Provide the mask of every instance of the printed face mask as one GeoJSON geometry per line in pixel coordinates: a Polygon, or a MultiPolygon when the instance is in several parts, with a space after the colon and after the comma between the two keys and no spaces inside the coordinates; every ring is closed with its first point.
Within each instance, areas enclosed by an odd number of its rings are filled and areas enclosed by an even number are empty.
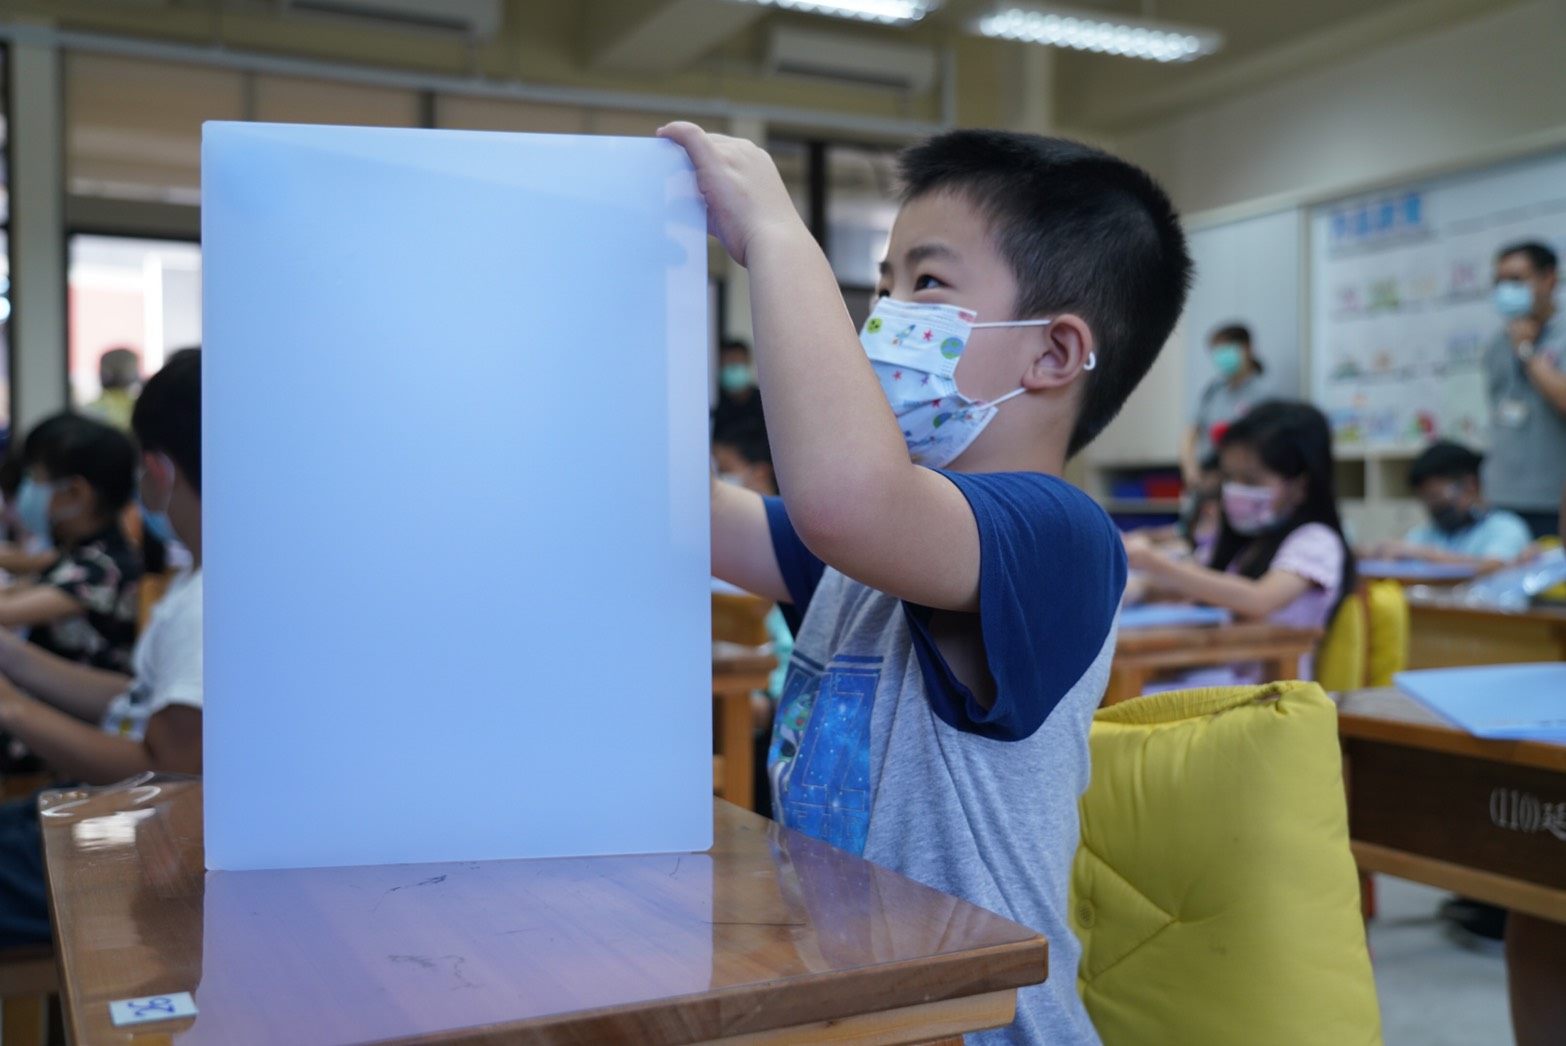
{"type": "Polygon", "coordinates": [[[1277,524],[1278,520],[1273,491],[1267,487],[1227,482],[1222,485],[1222,501],[1223,511],[1231,527],[1241,535],[1252,535],[1260,533],[1277,524]]]}
{"type": "MultiPolygon", "coordinates": [[[[975,312],[952,305],[913,303],[882,297],[877,301],[859,336],[900,426],[913,462],[931,468],[942,468],[957,458],[993,419],[999,405],[1027,390],[1019,387],[989,402],[974,400],[959,392],[954,377],[956,367],[975,329],[1048,325],[1049,319],[977,323],[975,312]]],[[[1083,369],[1092,370],[1097,360],[1091,353],[1083,369]]]]}

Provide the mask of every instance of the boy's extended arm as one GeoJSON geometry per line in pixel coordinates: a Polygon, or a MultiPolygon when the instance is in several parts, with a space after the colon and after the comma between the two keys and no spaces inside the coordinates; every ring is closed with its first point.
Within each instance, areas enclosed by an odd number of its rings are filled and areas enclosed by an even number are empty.
{"type": "MultiPolygon", "coordinates": [[[[939,473],[913,465],[900,430],[858,341],[834,274],[797,214],[769,155],[749,141],[707,134],[691,123],[673,123],[659,132],[684,146],[696,169],[711,228],[734,259],[749,268],[758,375],[779,487],[801,540],[823,561],[873,588],[933,608],[955,610],[978,609],[979,541],[974,514],[960,491],[939,473]]],[[[714,502],[715,559],[721,520],[714,502]]]]}
{"type": "Polygon", "coordinates": [[[752,491],[713,479],[711,492],[712,532],[712,573],[725,581],[775,602],[790,602],[790,595],[783,580],[772,542],[763,497],[752,491]]]}

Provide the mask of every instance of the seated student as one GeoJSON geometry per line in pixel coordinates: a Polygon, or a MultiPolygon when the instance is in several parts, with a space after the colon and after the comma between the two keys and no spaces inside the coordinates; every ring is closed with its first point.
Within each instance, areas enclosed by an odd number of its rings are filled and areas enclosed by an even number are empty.
{"type": "MultiPolygon", "coordinates": [[[[1346,544],[1336,501],[1330,427],[1323,413],[1306,403],[1272,400],[1259,405],[1227,429],[1220,443],[1223,522],[1209,565],[1175,559],[1130,536],[1126,546],[1131,567],[1146,574],[1157,589],[1191,601],[1226,608],[1242,619],[1263,619],[1295,626],[1325,628],[1341,598],[1354,587],[1354,562],[1346,544]]],[[[1230,682],[1255,682],[1255,666],[1244,666],[1230,682]]]]}
{"type": "Polygon", "coordinates": [[[18,492],[17,511],[28,531],[48,535],[55,556],[32,583],[20,583],[0,591],[0,626],[30,626],[29,639],[39,647],[67,659],[114,671],[127,672],[136,629],[137,587],[142,571],[140,558],[123,531],[119,520],[135,489],[136,450],[127,435],[105,424],[77,414],[53,417],[35,428],[24,445],[23,460],[27,473],[18,492]]]}
{"type": "Polygon", "coordinates": [[[1425,449],[1412,463],[1409,473],[1410,485],[1430,516],[1430,521],[1412,529],[1401,542],[1389,542],[1373,547],[1369,553],[1379,558],[1406,558],[1479,567],[1493,567],[1512,562],[1524,553],[1531,541],[1531,532],[1524,519],[1512,512],[1486,505],[1479,475],[1483,456],[1467,447],[1451,441],[1437,441],[1425,449]]]}
{"type": "MultiPolygon", "coordinates": [[[[202,679],[200,355],[189,350],[174,356],[147,384],[133,412],[133,428],[142,448],[142,497],[151,510],[164,511],[194,559],[194,568],[173,582],[136,645],[132,676],[68,661],[0,629],[0,729],[15,736],[62,776],[91,784],[111,783],[144,771],[201,772],[202,679]]],[[[20,799],[0,806],[0,946],[49,939],[49,924],[35,799],[20,799]]]]}
{"type": "Polygon", "coordinates": [[[755,145],[678,122],[659,131],[688,150],[718,240],[749,272],[758,371],[781,500],[715,482],[712,499],[712,568],[724,580],[789,605],[797,637],[768,759],[775,812],[782,823],[1039,930],[1050,940],[1050,979],[1018,993],[1015,1023],[968,1041],[1097,1043],[1074,981],[1080,950],[1067,919],[1069,877],[1079,838],[1077,803],[1089,779],[1088,729],[1107,682],[1126,564],[1114,524],[1092,499],[1059,477],[1067,460],[1107,426],[1152,364],[1181,312],[1192,266],[1172,204],[1146,173],[1097,149],[1064,140],[997,131],[955,130],[914,146],[901,156],[903,198],[882,264],[878,300],[857,341],[832,269],[795,209],[771,158],[755,145]]]}
{"type": "MultiPolygon", "coordinates": [[[[37,574],[57,559],[47,534],[33,535],[22,522],[17,512],[20,490],[27,473],[22,439],[10,442],[0,466],[0,495],[5,499],[0,518],[5,532],[0,537],[0,575],[27,576],[37,574]]],[[[33,428],[34,434],[41,433],[69,416],[61,413],[41,422],[33,428]]]]}

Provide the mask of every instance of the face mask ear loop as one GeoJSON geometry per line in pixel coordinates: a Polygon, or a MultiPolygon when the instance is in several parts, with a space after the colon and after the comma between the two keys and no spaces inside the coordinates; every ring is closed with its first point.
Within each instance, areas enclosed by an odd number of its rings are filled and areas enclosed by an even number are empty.
{"type": "Polygon", "coordinates": [[[983,406],[989,408],[994,408],[1001,404],[1026,392],[1028,390],[1023,385],[993,400],[986,402],[983,406]]]}
{"type": "Polygon", "coordinates": [[[979,323],[974,323],[969,326],[973,329],[1036,326],[1046,326],[1053,322],[1052,318],[1015,321],[999,321],[979,323]]]}

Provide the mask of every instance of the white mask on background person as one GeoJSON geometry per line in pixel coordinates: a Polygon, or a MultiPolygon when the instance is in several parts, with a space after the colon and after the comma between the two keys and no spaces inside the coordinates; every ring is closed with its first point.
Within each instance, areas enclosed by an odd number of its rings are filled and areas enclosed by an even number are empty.
{"type": "MultiPolygon", "coordinates": [[[[1021,386],[991,401],[975,401],[958,390],[955,380],[955,369],[975,329],[1049,325],[1050,318],[979,323],[975,312],[954,305],[907,302],[881,296],[861,329],[860,340],[872,363],[883,391],[897,419],[913,462],[931,468],[942,468],[957,458],[993,419],[999,405],[1027,390],[1021,386]]],[[[1097,363],[1091,352],[1084,369],[1091,370],[1097,363]]]]}

